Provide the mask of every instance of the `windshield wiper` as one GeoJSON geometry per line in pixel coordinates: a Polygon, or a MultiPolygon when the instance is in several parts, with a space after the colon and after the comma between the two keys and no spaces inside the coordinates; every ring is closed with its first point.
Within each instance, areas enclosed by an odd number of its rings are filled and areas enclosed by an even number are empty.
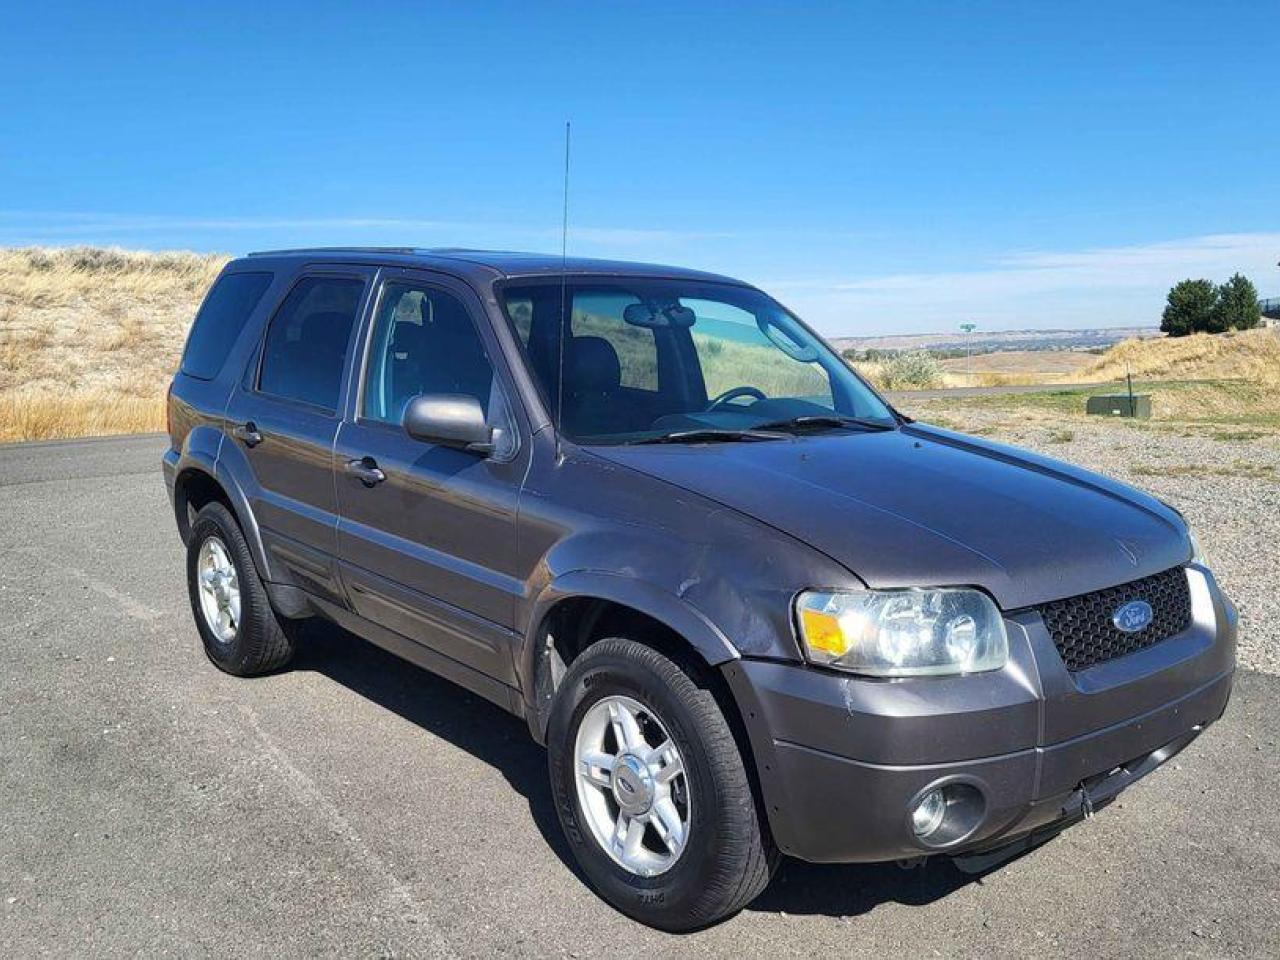
{"type": "Polygon", "coordinates": [[[787,438],[782,434],[766,432],[755,428],[741,430],[729,429],[699,428],[676,431],[658,436],[628,441],[628,445],[675,443],[691,443],[782,440],[787,438]]]}
{"type": "Polygon", "coordinates": [[[814,415],[804,415],[757,424],[753,429],[760,430],[783,430],[808,427],[848,427],[874,431],[885,431],[895,429],[895,425],[881,421],[839,414],[818,414],[814,415]]]}

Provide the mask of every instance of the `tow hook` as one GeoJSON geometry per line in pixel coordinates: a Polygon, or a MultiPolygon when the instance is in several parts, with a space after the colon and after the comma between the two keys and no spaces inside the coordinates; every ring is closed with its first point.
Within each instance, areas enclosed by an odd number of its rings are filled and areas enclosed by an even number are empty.
{"type": "Polygon", "coordinates": [[[1094,814],[1094,805],[1082,780],[1078,788],[1081,793],[1081,811],[1084,819],[1088,820],[1092,818],[1094,814]]]}

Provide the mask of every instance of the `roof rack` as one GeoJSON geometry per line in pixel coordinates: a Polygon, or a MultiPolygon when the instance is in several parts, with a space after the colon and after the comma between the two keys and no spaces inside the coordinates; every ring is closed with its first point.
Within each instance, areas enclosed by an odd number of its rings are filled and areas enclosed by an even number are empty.
{"type": "Polygon", "coordinates": [[[312,253],[364,253],[387,254],[411,254],[431,252],[422,248],[412,247],[386,247],[370,246],[366,247],[350,246],[319,246],[311,247],[253,251],[246,256],[265,256],[312,253]]]}

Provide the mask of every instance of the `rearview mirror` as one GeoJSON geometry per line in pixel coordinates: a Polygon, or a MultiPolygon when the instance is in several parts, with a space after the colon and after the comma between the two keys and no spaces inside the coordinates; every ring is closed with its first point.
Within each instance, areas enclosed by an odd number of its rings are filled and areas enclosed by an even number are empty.
{"type": "Polygon", "coordinates": [[[493,429],[487,422],[479,401],[474,396],[450,394],[422,394],[411,399],[405,409],[402,421],[405,432],[414,439],[466,450],[470,452],[487,455],[493,451],[493,429]]]}
{"type": "Polygon", "coordinates": [[[697,318],[693,310],[674,302],[666,305],[643,303],[638,302],[627,305],[623,312],[623,319],[630,325],[647,328],[687,328],[693,326],[697,318]]]}

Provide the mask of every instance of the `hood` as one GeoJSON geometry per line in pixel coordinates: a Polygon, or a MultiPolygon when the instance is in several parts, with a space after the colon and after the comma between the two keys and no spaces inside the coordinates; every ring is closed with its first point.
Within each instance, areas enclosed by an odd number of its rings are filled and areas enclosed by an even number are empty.
{"type": "Polygon", "coordinates": [[[842,564],[870,587],[969,585],[985,588],[1006,611],[1089,592],[1156,573],[1187,561],[1190,550],[1184,523],[1172,509],[1135,489],[1053,460],[920,424],[874,433],[832,432],[781,441],[679,445],[591,447],[592,454],[696,493],[751,516],[810,545],[842,564]]]}

